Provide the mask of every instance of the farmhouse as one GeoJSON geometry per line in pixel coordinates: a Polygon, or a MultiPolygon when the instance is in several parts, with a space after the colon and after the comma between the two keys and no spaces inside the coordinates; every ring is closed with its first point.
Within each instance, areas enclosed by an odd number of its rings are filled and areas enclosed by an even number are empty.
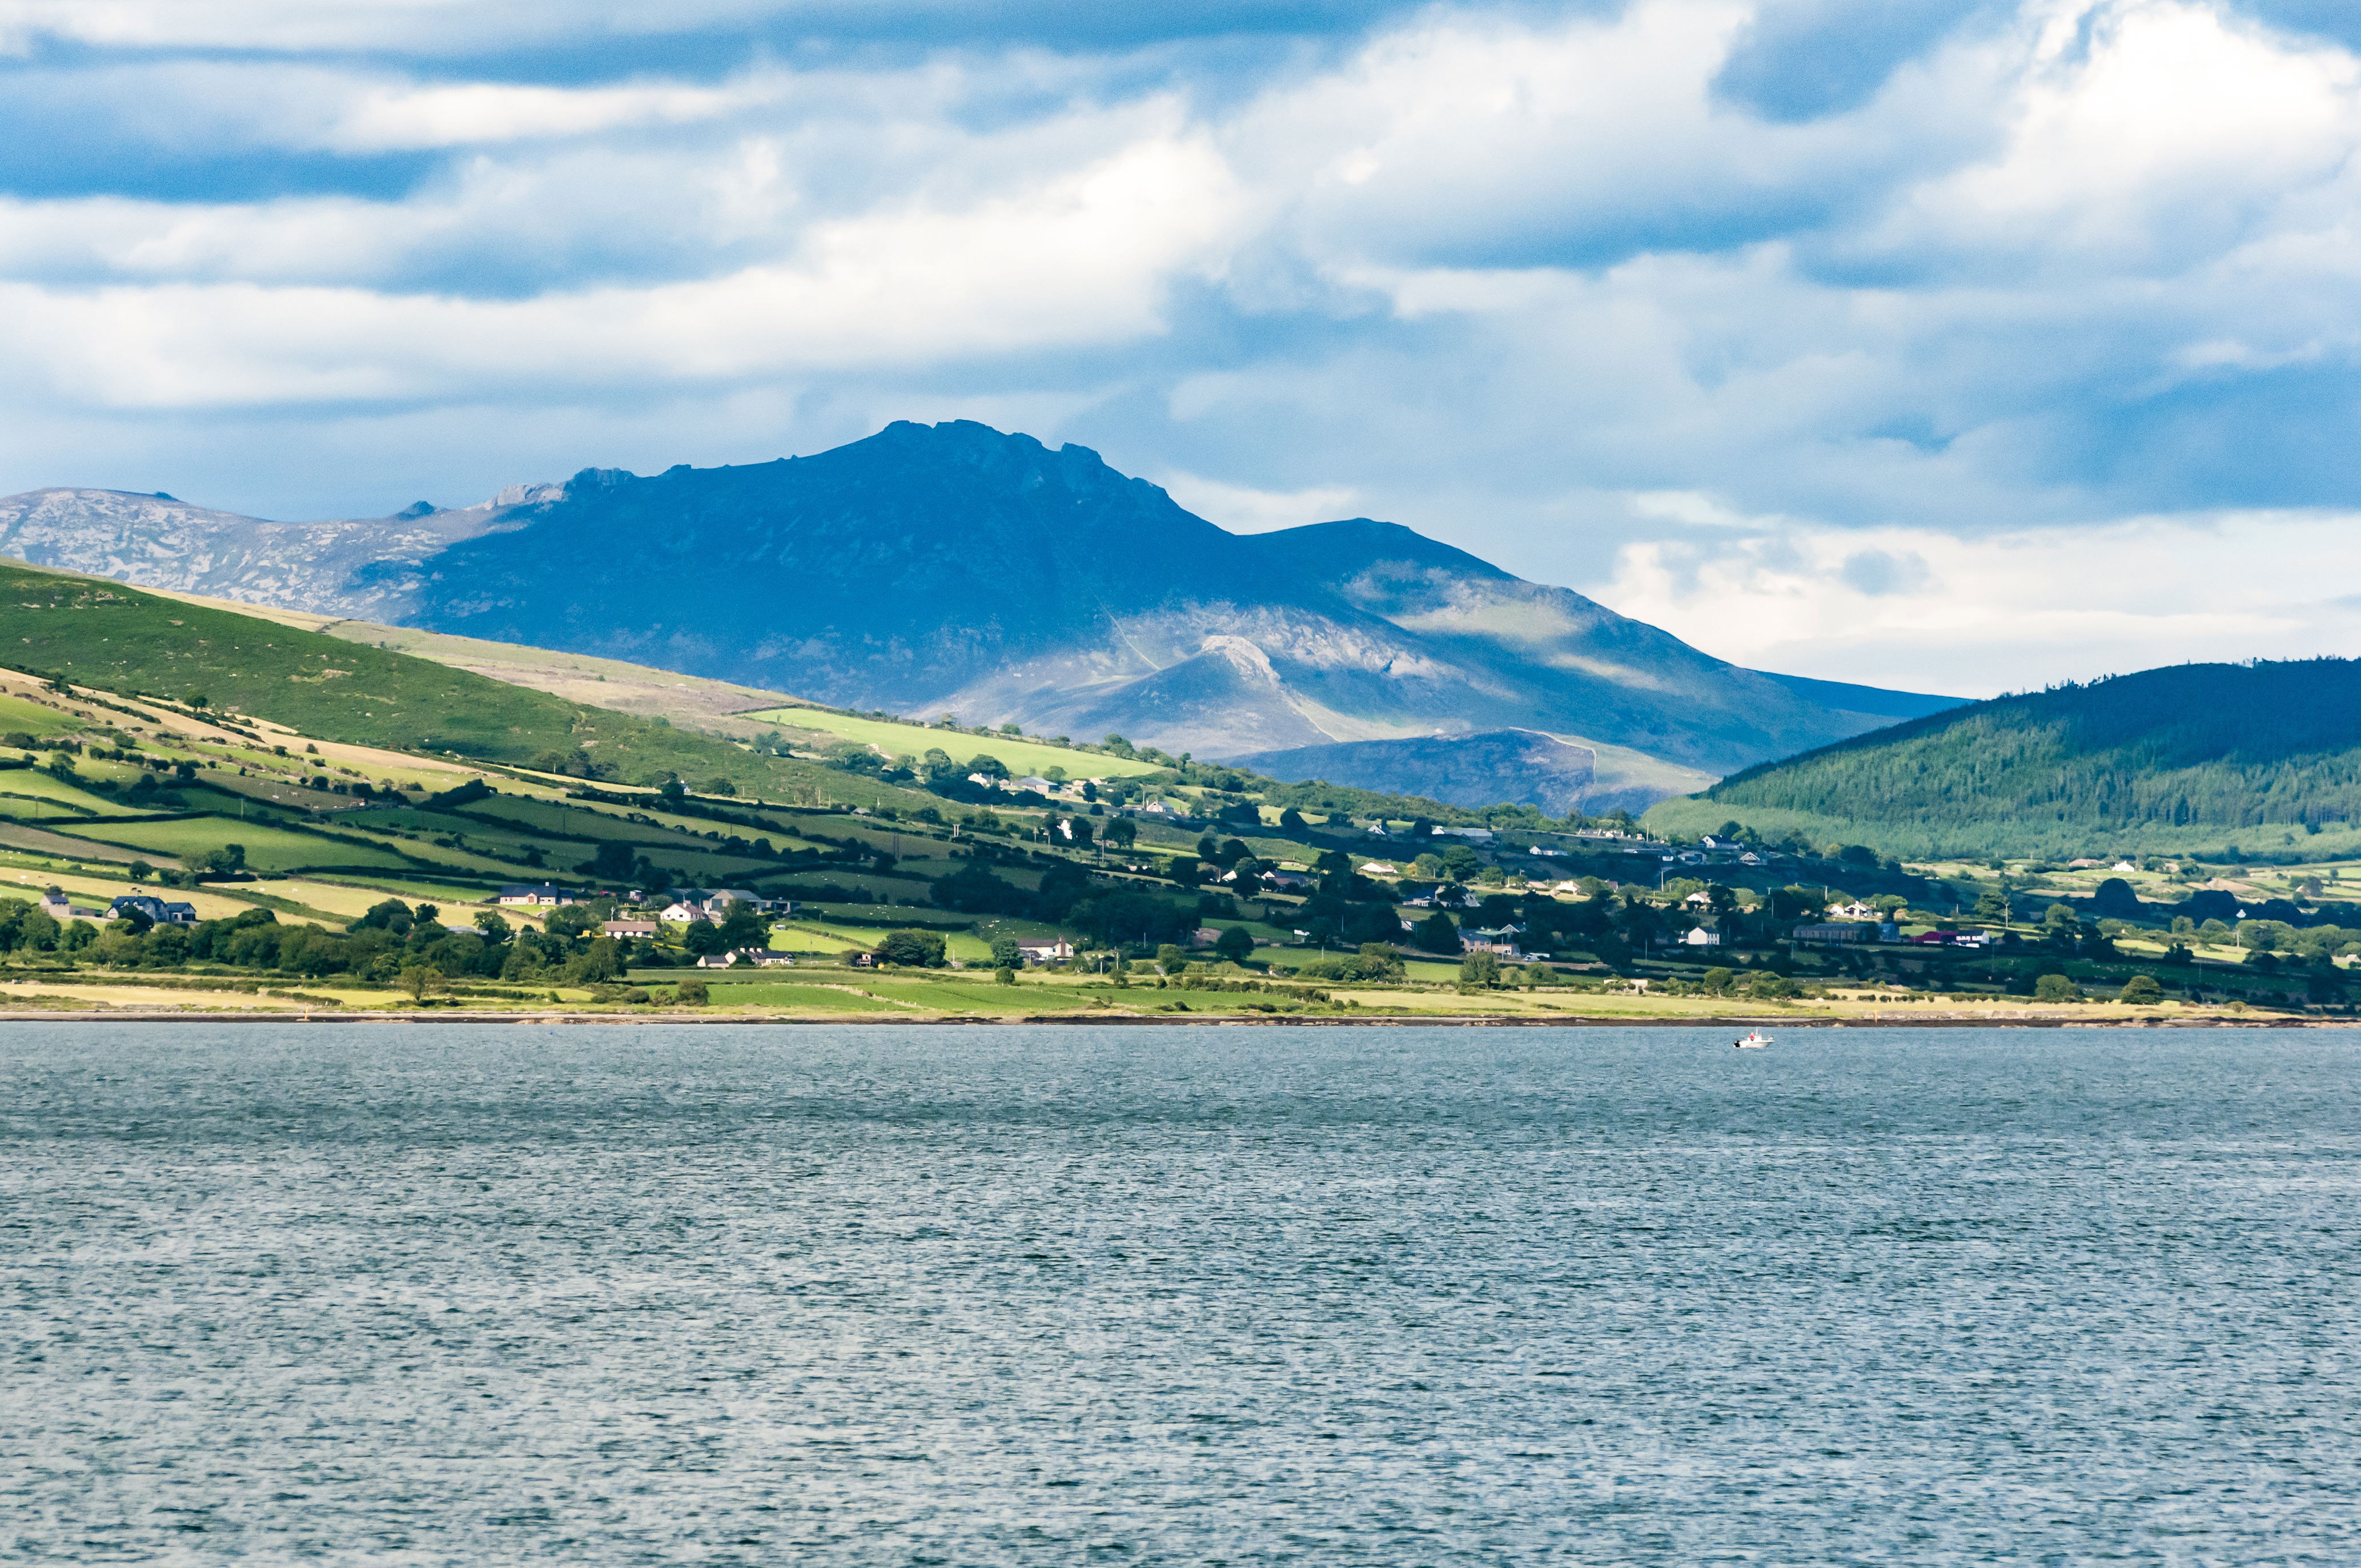
{"type": "Polygon", "coordinates": [[[153,924],[195,925],[197,920],[194,905],[187,903],[167,902],[152,895],[134,894],[115,898],[107,914],[119,919],[134,910],[153,924]]]}
{"type": "Polygon", "coordinates": [[[575,893],[548,883],[529,885],[509,885],[501,888],[497,902],[503,906],[547,907],[571,904],[577,901],[575,893]]]}
{"type": "Polygon", "coordinates": [[[1075,950],[1071,944],[1060,938],[1048,940],[1019,941],[1016,945],[1020,956],[1027,964],[1043,964],[1071,959],[1075,950]]]}

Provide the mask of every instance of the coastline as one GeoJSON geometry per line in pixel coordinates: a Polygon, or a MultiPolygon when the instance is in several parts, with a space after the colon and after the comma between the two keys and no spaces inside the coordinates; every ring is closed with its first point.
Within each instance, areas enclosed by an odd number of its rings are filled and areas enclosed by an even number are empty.
{"type": "Polygon", "coordinates": [[[932,1026],[1426,1027],[1482,1028],[1757,1028],[1829,1030],[1915,1028],[2077,1029],[2361,1029],[2361,1019],[2191,1017],[2078,1018],[2052,1015],[1982,1015],[1943,1014],[1916,1016],[1807,1017],[1710,1016],[1386,1014],[1367,1015],[1065,1014],[1013,1015],[829,1014],[626,1014],[555,1011],[491,1012],[435,1009],[411,1012],[269,1009],[101,1010],[0,1010],[0,1025],[33,1023],[176,1024],[225,1022],[279,1025],[452,1025],[653,1026],[656,1025],[932,1026]]]}

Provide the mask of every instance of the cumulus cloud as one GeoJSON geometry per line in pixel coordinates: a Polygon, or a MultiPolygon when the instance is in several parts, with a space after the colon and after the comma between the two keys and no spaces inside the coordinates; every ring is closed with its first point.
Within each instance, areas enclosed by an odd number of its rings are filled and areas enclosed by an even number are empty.
{"type": "MultiPolygon", "coordinates": [[[[164,452],[197,469],[140,483],[281,513],[411,466],[423,494],[456,451],[485,479],[490,427],[516,434],[502,479],[809,451],[895,417],[981,416],[1093,445],[1223,522],[1251,530],[1356,510],[1395,518],[1678,630],[1715,652],[1822,674],[1978,689],[2189,648],[2259,652],[2344,646],[2356,566],[2329,537],[2351,507],[2361,273],[2361,69],[2351,46],[2267,0],[1609,0],[1554,6],[1141,6],[1115,27],[1041,0],[994,42],[930,3],[840,8],[763,0],[609,6],[593,32],[572,7],[382,0],[336,7],[148,0],[0,0],[21,135],[0,162],[0,354],[21,432],[0,484],[99,482],[164,452]],[[2318,593],[2272,610],[2253,541],[2305,554],[2318,593]]],[[[351,494],[316,510],[366,513],[413,498],[351,494]]]]}

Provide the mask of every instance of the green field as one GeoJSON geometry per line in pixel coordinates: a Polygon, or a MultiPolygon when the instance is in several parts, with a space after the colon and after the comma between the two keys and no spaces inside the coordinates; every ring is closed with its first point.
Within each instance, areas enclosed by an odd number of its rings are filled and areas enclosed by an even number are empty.
{"type": "Polygon", "coordinates": [[[1,572],[0,639],[12,667],[121,693],[144,693],[177,702],[202,694],[213,707],[257,715],[321,740],[436,754],[450,752],[520,766],[579,751],[625,782],[649,784],[675,773],[694,789],[727,778],[739,793],[914,807],[928,797],[793,759],[759,756],[730,742],[651,719],[588,706],[406,654],[148,593],[109,581],[13,565],[1,572]]]}
{"type": "Polygon", "coordinates": [[[921,758],[928,749],[939,749],[961,765],[987,753],[1005,764],[1013,775],[1046,775],[1047,769],[1060,766],[1073,779],[1146,775],[1163,771],[1158,764],[1102,752],[1079,751],[1045,743],[852,716],[815,708],[788,707],[757,711],[741,716],[751,720],[824,732],[876,748],[889,758],[905,755],[921,758]]]}

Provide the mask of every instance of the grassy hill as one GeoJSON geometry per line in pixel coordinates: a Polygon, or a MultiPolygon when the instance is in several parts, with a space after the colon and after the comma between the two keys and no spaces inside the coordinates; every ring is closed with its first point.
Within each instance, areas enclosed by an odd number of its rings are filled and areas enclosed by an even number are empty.
{"type": "Polygon", "coordinates": [[[1762,834],[1864,844],[1893,855],[2048,856],[2104,851],[2196,853],[2210,850],[2270,850],[2300,839],[2325,853],[2361,826],[2361,662],[2323,659],[2299,662],[2181,665],[1988,701],[1914,720],[1732,775],[1700,795],[1659,805],[1647,815],[1649,826],[1689,837],[1735,819],[1762,834]]]}
{"type": "Polygon", "coordinates": [[[214,709],[253,714],[308,735],[361,746],[468,756],[521,767],[579,755],[618,783],[648,784],[674,773],[697,788],[726,778],[739,793],[867,804],[917,801],[888,786],[792,759],[756,755],[713,737],[678,729],[663,720],[615,712],[403,653],[93,578],[9,563],[0,566],[0,662],[95,688],[187,702],[201,696],[214,709]]]}

